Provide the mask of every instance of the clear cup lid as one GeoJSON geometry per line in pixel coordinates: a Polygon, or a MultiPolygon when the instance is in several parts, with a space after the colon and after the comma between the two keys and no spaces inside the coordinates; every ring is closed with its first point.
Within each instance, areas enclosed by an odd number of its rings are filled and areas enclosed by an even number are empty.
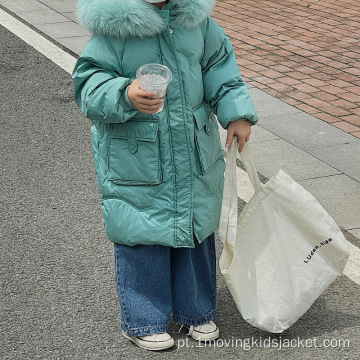
{"type": "Polygon", "coordinates": [[[172,74],[170,69],[164,65],[153,63],[149,63],[151,64],[146,64],[138,68],[136,73],[136,77],[140,80],[151,83],[153,85],[159,85],[159,86],[170,83],[172,79],[172,74]]]}

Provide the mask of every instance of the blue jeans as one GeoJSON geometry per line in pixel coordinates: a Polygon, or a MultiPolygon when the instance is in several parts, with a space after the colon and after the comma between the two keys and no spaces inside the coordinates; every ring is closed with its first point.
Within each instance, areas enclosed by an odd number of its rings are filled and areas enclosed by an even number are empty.
{"type": "Polygon", "coordinates": [[[189,325],[200,325],[208,322],[214,318],[216,306],[216,270],[215,239],[213,234],[206,239],[199,245],[195,239],[195,248],[175,248],[153,245],[144,245],[130,246],[115,244],[115,270],[116,286],[120,304],[121,320],[121,326],[123,331],[130,336],[139,336],[167,332],[170,316],[172,311],[174,321],[189,325]]]}

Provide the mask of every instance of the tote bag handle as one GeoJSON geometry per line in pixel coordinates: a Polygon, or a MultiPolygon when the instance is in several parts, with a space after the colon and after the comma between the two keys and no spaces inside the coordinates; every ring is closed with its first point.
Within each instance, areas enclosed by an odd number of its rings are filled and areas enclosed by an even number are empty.
{"type": "MultiPolygon", "coordinates": [[[[255,192],[257,192],[261,190],[263,186],[261,183],[252,157],[248,143],[245,143],[244,147],[241,153],[240,152],[240,156],[244,164],[245,168],[255,192]]],[[[237,146],[235,146],[235,151],[237,150],[237,146]]],[[[236,157],[236,152],[235,155],[236,157]]]]}
{"type": "MultiPolygon", "coordinates": [[[[238,211],[238,198],[237,185],[236,162],[236,155],[238,148],[237,138],[234,139],[228,150],[226,156],[226,162],[224,186],[221,214],[219,228],[219,236],[224,245],[227,239],[236,239],[238,211]]],[[[259,191],[263,188],[254,164],[252,158],[248,144],[246,142],[240,155],[245,167],[255,192],[259,191]]]]}
{"type": "MultiPolygon", "coordinates": [[[[233,194],[237,193],[236,168],[236,155],[238,148],[237,138],[234,139],[227,152],[226,157],[225,181],[224,186],[225,190],[231,188],[232,195],[233,194]]],[[[250,150],[248,143],[246,142],[240,155],[242,161],[243,161],[245,168],[255,192],[257,192],[261,190],[263,186],[260,181],[250,150]]]]}

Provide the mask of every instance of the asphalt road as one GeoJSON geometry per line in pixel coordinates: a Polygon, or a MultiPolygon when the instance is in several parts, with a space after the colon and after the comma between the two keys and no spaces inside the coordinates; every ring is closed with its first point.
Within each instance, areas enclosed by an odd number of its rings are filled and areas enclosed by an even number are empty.
{"type": "MultiPolygon", "coordinates": [[[[120,335],[119,310],[113,277],[113,248],[106,238],[102,225],[101,210],[92,163],[88,120],[78,110],[73,100],[72,84],[68,74],[5,29],[0,26],[0,64],[1,82],[0,143],[1,149],[0,206],[1,216],[0,241],[1,292],[0,313],[0,359],[143,359],[202,359],[360,359],[360,287],[344,276],[335,281],[301,319],[281,335],[272,335],[254,328],[243,321],[219,273],[218,278],[218,315],[215,319],[221,330],[220,340],[214,346],[203,348],[196,341],[187,340],[183,332],[178,334],[178,324],[171,325],[177,347],[162,353],[152,353],[138,348],[120,335]],[[269,342],[278,343],[277,347],[269,348],[269,342]]],[[[218,241],[217,251],[220,256],[221,247],[218,241]]]]}

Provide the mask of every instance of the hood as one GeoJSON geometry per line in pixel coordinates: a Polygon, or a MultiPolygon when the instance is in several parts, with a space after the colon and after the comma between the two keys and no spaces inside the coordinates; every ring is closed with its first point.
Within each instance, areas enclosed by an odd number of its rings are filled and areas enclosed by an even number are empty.
{"type": "MultiPolygon", "coordinates": [[[[165,23],[159,14],[158,10],[153,5],[142,0],[80,0],[78,3],[78,17],[82,26],[94,34],[97,34],[120,38],[133,37],[140,37],[142,38],[157,35],[164,29],[165,23]]],[[[209,16],[215,4],[215,0],[170,0],[169,4],[176,17],[176,21],[180,27],[187,29],[194,28],[209,16]]]]}

